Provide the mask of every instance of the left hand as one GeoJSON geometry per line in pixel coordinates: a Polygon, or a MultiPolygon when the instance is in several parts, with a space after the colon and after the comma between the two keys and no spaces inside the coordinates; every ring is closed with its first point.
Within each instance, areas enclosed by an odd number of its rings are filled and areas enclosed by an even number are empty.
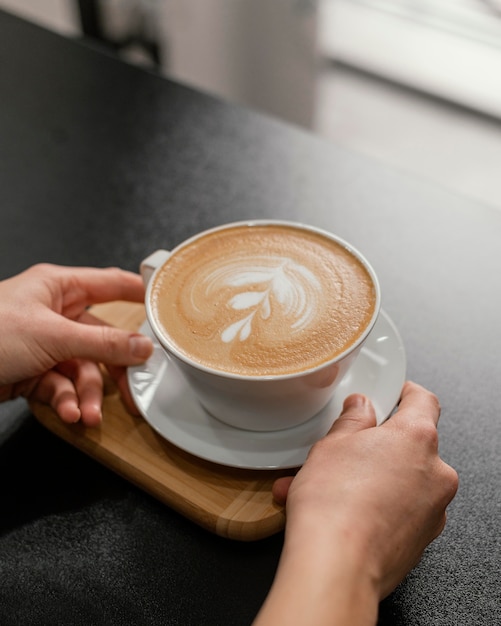
{"type": "Polygon", "coordinates": [[[100,423],[103,385],[99,363],[105,364],[117,384],[129,409],[136,411],[127,386],[125,368],[146,361],[153,349],[151,341],[140,334],[110,327],[87,312],[89,305],[117,300],[140,302],[144,301],[144,285],[139,275],[116,268],[77,268],[40,264],[0,283],[0,401],[20,396],[50,404],[65,423],[81,420],[86,426],[94,426],[100,423]]]}

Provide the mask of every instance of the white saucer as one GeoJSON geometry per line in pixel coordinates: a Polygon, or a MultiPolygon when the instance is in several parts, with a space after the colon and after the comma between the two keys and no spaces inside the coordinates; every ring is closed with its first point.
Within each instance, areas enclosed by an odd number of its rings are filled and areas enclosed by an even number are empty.
{"type": "Polygon", "coordinates": [[[378,424],[382,423],[391,413],[398,402],[402,386],[405,380],[406,360],[404,347],[397,329],[387,314],[382,310],[379,318],[357,359],[337,389],[331,402],[318,414],[306,423],[290,429],[271,432],[256,432],[237,429],[221,422],[208,414],[197,401],[175,364],[167,357],[154,338],[148,323],[143,324],[141,331],[153,338],[155,345],[154,353],[145,364],[129,368],[128,377],[132,395],[139,410],[147,422],[163,437],[180,448],[203,459],[233,467],[259,469],[273,469],[298,467],[304,462],[311,446],[320,438],[325,435],[341,410],[344,398],[355,392],[367,395],[375,406],[378,424]]]}

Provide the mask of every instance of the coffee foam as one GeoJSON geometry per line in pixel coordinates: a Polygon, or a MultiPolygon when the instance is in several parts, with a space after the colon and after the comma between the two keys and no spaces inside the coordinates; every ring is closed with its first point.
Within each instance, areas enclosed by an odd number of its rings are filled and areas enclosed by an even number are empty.
{"type": "Polygon", "coordinates": [[[375,305],[375,291],[373,283],[365,267],[345,248],[320,234],[281,225],[245,225],[207,234],[172,254],[154,280],[151,293],[152,311],[168,341],[187,357],[208,367],[242,375],[279,375],[302,371],[328,361],[348,348],[364,331],[373,314],[375,305]]]}

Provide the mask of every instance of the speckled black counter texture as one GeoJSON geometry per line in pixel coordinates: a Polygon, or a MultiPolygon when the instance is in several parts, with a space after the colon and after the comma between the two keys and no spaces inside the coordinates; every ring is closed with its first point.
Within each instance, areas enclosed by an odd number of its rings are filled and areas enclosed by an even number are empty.
{"type": "MultiPolygon", "coordinates": [[[[501,376],[501,215],[495,211],[326,143],[301,130],[214,99],[118,61],[79,42],[68,40],[0,12],[0,279],[40,261],[137,269],[141,259],[158,247],[170,247],[199,230],[227,221],[265,217],[301,220],[332,230],[362,250],[380,274],[384,307],[399,328],[407,349],[409,377],[435,390],[443,407],[440,431],[442,456],[459,471],[460,485],[445,532],[426,552],[420,565],[381,607],[380,624],[415,626],[481,626],[501,624],[500,512],[501,376]]],[[[65,624],[218,626],[249,624],[264,598],[279,557],[282,535],[252,544],[231,543],[203,531],[44,430],[30,414],[22,400],[0,406],[0,622],[3,626],[65,624]]]]}

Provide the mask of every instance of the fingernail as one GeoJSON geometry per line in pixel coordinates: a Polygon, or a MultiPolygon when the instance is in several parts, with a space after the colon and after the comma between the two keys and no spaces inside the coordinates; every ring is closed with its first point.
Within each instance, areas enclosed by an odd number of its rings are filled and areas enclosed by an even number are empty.
{"type": "Polygon", "coordinates": [[[345,403],[345,408],[362,409],[366,407],[368,400],[364,395],[360,394],[352,394],[346,398],[345,403]]]}
{"type": "Polygon", "coordinates": [[[102,423],[103,417],[101,406],[97,404],[88,408],[88,413],[85,417],[85,422],[86,426],[95,427],[102,423]]]}
{"type": "Polygon", "coordinates": [[[98,405],[94,405],[93,409],[95,420],[99,423],[101,422],[103,418],[101,405],[97,404],[98,405]]]}
{"type": "Polygon", "coordinates": [[[80,410],[79,410],[74,413],[74,414],[70,419],[71,423],[78,423],[81,418],[81,414],[80,410]]]}
{"type": "Polygon", "coordinates": [[[149,338],[142,335],[136,334],[138,335],[132,335],[129,340],[129,347],[131,355],[136,358],[141,359],[145,359],[149,357],[151,353],[153,348],[153,344],[149,338]]]}

